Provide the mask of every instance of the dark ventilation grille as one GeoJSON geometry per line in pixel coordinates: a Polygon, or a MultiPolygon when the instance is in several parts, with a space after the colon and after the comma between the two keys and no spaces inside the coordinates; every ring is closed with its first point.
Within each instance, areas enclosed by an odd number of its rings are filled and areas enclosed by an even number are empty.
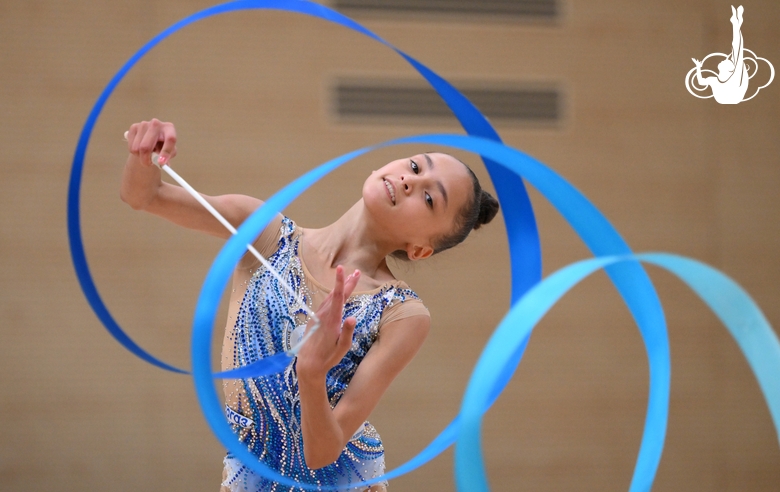
{"type": "Polygon", "coordinates": [[[356,12],[387,13],[433,13],[502,16],[553,18],[558,14],[557,5],[557,0],[333,0],[333,5],[340,10],[356,12]]]}
{"type": "MultiPolygon", "coordinates": [[[[455,121],[451,111],[432,89],[414,85],[390,85],[367,81],[340,81],[335,88],[336,110],[339,117],[349,119],[357,118],[380,121],[387,118],[418,119],[449,118],[455,121]]],[[[561,95],[556,88],[527,87],[514,89],[500,88],[460,88],[461,92],[491,120],[509,120],[519,122],[550,124],[557,123],[561,115],[561,95]]]]}

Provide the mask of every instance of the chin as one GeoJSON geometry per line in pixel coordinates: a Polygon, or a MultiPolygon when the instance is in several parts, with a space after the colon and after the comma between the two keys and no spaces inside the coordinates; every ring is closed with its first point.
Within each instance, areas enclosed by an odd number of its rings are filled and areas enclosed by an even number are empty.
{"type": "Polygon", "coordinates": [[[387,210],[393,206],[392,202],[388,198],[386,189],[382,178],[375,171],[364,183],[362,191],[362,196],[365,207],[373,212],[378,212],[381,210],[387,210]]]}

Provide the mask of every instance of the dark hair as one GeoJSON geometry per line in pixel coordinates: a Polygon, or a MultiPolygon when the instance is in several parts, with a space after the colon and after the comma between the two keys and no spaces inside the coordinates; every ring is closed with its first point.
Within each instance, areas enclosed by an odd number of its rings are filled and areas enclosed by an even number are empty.
{"type": "MultiPolygon", "coordinates": [[[[470,167],[461,161],[456,159],[464,165],[470,175],[473,186],[473,193],[470,200],[464,206],[456,217],[454,223],[454,230],[449,234],[433,239],[434,254],[447,250],[463,242],[472,230],[478,229],[483,225],[491,222],[498,212],[499,208],[499,201],[488,192],[482,189],[478,179],[470,167]]],[[[408,260],[407,251],[399,250],[394,252],[392,256],[399,259],[408,260]]]]}

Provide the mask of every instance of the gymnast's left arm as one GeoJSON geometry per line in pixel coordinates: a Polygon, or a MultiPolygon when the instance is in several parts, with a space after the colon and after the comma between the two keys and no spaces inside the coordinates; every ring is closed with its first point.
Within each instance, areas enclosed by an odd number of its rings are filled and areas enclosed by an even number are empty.
{"type": "Polygon", "coordinates": [[[344,394],[333,410],[329,404],[325,381],[327,370],[315,369],[309,364],[301,364],[301,353],[297,364],[301,407],[301,420],[306,464],[309,468],[316,469],[329,465],[337,459],[354,433],[367,418],[393,380],[418,352],[429,331],[430,316],[416,315],[382,325],[380,336],[359,365],[344,394]]]}

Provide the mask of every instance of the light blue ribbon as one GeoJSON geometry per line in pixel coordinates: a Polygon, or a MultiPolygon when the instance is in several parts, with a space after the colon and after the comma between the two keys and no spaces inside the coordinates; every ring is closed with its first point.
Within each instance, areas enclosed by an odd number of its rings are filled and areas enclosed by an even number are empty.
{"type": "MultiPolygon", "coordinates": [[[[205,280],[195,315],[193,335],[193,373],[201,406],[216,435],[242,461],[252,460],[252,455],[238,443],[222,417],[218,398],[212,384],[208,357],[219,296],[225,287],[235,265],[243,254],[243,245],[254,238],[276,214],[316,181],[346,162],[373,149],[387,145],[422,143],[453,147],[481,154],[527,179],[555,206],[594,251],[619,247],[622,241],[603,215],[579,192],[549,168],[519,151],[491,141],[456,135],[424,135],[403,138],[374,147],[355,151],[328,162],[302,176],[273,196],[244,222],[234,237],[229,240],[215,260],[205,280]]],[[[422,452],[401,467],[386,474],[383,479],[393,478],[422,465],[444,450],[457,438],[459,443],[456,450],[456,480],[460,490],[488,490],[479,441],[479,421],[506,384],[506,374],[513,372],[517,363],[517,354],[527,341],[531,326],[574,282],[554,276],[534,287],[542,293],[527,305],[542,307],[527,329],[509,328],[517,317],[504,321],[498,330],[517,333],[516,343],[503,342],[487,346],[466,393],[460,415],[422,452]]],[[[625,299],[642,332],[651,360],[650,401],[642,443],[630,490],[650,490],[661,454],[667,418],[669,388],[668,347],[665,343],[665,324],[662,309],[644,271],[637,262],[600,258],[596,266],[575,264],[571,267],[577,280],[597,267],[605,268],[625,299]],[[653,360],[666,373],[653,371],[653,360]],[[658,400],[664,404],[658,409],[658,400]]],[[[772,363],[780,353],[776,344],[765,344],[777,356],[767,363],[760,379],[768,382],[780,372],[780,364],[772,363]]],[[[273,472],[255,462],[248,465],[264,476],[286,483],[284,477],[273,477],[273,472]]],[[[762,339],[777,339],[766,324],[762,339]]],[[[765,392],[768,403],[777,399],[765,392]]],[[[762,315],[748,312],[745,316],[755,318],[762,315]]],[[[755,357],[751,352],[745,352],[747,358],[755,357]]],[[[772,385],[762,382],[762,388],[772,385]]],[[[695,290],[700,284],[691,284],[695,290]]],[[[513,303],[513,311],[519,304],[513,303]]]]}
{"type": "MultiPolygon", "coordinates": [[[[757,305],[743,289],[727,276],[713,268],[691,259],[664,253],[648,253],[621,257],[603,257],[580,261],[562,268],[535,286],[515,305],[501,322],[484,349],[475,369],[472,373],[461,405],[460,422],[455,457],[455,470],[458,489],[465,491],[487,491],[488,487],[482,459],[480,430],[482,417],[491,399],[488,389],[506,365],[512,364],[513,350],[522,345],[538,322],[557,301],[574,286],[596,270],[620,263],[640,261],[657,265],[673,273],[690,287],[712,310],[724,324],[741,349],[758,381],[766,401],[780,441],[780,341],[757,305]]],[[[650,490],[653,476],[646,476],[639,484],[638,490],[650,490]]]]}
{"type": "Polygon", "coordinates": [[[668,255],[634,255],[607,220],[581,193],[547,167],[519,151],[499,144],[496,132],[474,106],[452,86],[423,65],[348,18],[323,6],[299,0],[283,1],[237,1],[209,8],[172,25],[149,42],[120,69],[100,96],[86,122],[75,153],[68,198],[68,228],[74,266],[86,298],[110,333],[132,353],[161,368],[186,373],[153,357],[132,341],[114,320],[100,298],[88,268],[80,233],[79,196],[84,156],[96,119],[114,88],[141,57],[163,39],[191,23],[220,13],[250,9],[275,9],[311,15],[346,26],[390,47],[415,67],[443,98],[469,134],[487,139],[452,135],[433,135],[408,137],[346,154],[312,170],[277,193],[246,220],[216,258],[206,278],[195,313],[193,332],[193,373],[196,390],[206,418],[220,441],[238,458],[257,473],[285,485],[310,489],[335,490],[331,488],[297,483],[260,463],[237,439],[225,419],[212,381],[214,377],[244,377],[281,370],[291,360],[281,357],[216,375],[211,372],[209,356],[212,330],[220,296],[246,244],[250,243],[275,215],[312,184],[342,164],[377,147],[413,142],[454,147],[482,155],[502,206],[509,243],[512,279],[512,306],[482,354],[465,393],[460,415],[416,457],[382,477],[367,481],[366,485],[401,475],[427,462],[457,440],[455,471],[459,490],[488,490],[479,437],[480,420],[515,372],[534,324],[559,297],[593,270],[604,267],[635,318],[648,354],[650,369],[649,401],[643,436],[630,491],[650,490],[662,452],[668,413],[670,369],[668,340],[662,308],[650,281],[637,259],[652,262],[669,269],[691,286],[717,313],[737,341],[757,377],[778,429],[780,350],[776,335],[747,294],[721,273],[694,261],[668,255]],[[561,212],[597,258],[568,266],[540,283],[541,259],[535,220],[520,176],[528,180],[561,212]]]}
{"type": "MultiPolygon", "coordinates": [[[[222,417],[217,395],[211,383],[209,360],[211,333],[221,293],[244,250],[244,245],[253,240],[275,215],[315,182],[344,163],[379,146],[351,152],[328,162],[301,176],[268,200],[265,205],[248,217],[236,235],[228,240],[207,274],[195,314],[193,336],[193,373],[199,398],[205,414],[218,438],[243,462],[253,456],[239,445],[222,417]]],[[[651,486],[662,450],[667,418],[669,387],[669,360],[663,312],[648,277],[637,263],[624,263],[610,266],[606,270],[620,291],[640,327],[650,358],[650,394],[645,429],[632,484],[632,490],[647,490],[651,486]]],[[[554,205],[571,224],[593,251],[605,251],[609,254],[631,254],[629,249],[601,213],[579,192],[549,168],[521,152],[492,141],[457,135],[425,135],[402,138],[380,145],[415,144],[421,143],[453,147],[477,153],[498,163],[517,175],[521,175],[554,205]]],[[[424,464],[449,446],[458,431],[457,418],[434,442],[398,470],[389,472],[384,478],[392,478],[424,464]]],[[[513,351],[513,364],[505,364],[486,387],[492,389],[490,403],[498,396],[516,365],[519,348],[513,351]]],[[[255,461],[258,473],[270,476],[269,470],[255,461]]],[[[284,483],[283,477],[274,476],[274,480],[284,483]]]]}

